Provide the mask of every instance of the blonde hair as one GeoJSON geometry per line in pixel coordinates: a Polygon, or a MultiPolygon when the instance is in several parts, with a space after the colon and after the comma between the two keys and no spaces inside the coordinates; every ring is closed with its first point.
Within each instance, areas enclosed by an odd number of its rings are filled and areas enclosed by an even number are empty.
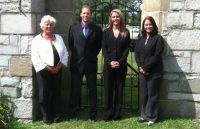
{"type": "Polygon", "coordinates": [[[42,17],[40,24],[41,30],[42,28],[43,27],[45,22],[47,22],[52,23],[55,28],[56,21],[57,20],[53,17],[49,15],[46,15],[42,17]]]}
{"type": "Polygon", "coordinates": [[[120,20],[120,34],[122,37],[126,37],[128,29],[127,31],[127,29],[125,25],[123,16],[122,12],[118,9],[113,9],[110,14],[109,19],[109,28],[112,28],[113,27],[112,18],[112,14],[115,13],[119,14],[120,20]]]}

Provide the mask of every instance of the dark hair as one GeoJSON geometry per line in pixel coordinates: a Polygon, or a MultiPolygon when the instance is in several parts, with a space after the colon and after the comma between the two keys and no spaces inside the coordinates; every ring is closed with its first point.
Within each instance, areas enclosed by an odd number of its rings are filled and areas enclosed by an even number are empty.
{"type": "Polygon", "coordinates": [[[82,13],[82,9],[84,8],[88,8],[89,9],[91,14],[92,14],[92,9],[90,5],[88,4],[84,4],[81,8],[80,13],[82,13]]]}
{"type": "Polygon", "coordinates": [[[142,36],[146,36],[146,32],[144,28],[144,24],[146,20],[148,20],[152,23],[153,29],[152,33],[151,34],[151,35],[155,35],[158,34],[158,28],[155,21],[153,17],[149,16],[148,16],[144,18],[142,25],[142,33],[141,31],[142,36]]]}

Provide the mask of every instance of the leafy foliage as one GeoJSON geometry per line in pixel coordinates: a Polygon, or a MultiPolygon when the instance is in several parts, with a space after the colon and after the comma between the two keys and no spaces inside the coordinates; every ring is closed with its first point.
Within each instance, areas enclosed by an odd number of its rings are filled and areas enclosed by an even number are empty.
{"type": "Polygon", "coordinates": [[[12,121],[14,117],[13,116],[14,111],[15,107],[14,104],[9,97],[6,96],[1,94],[0,97],[0,128],[2,129],[7,127],[9,122],[11,122],[11,119],[12,121]]]}
{"type": "Polygon", "coordinates": [[[80,10],[82,5],[85,4],[90,4],[92,7],[94,14],[93,12],[92,20],[96,22],[98,24],[106,24],[108,23],[108,19],[110,11],[115,8],[119,8],[124,14],[125,19],[126,23],[126,24],[133,25],[139,25],[140,23],[140,6],[142,2],[141,0],[76,0],[75,11],[76,18],[76,22],[79,22],[80,20],[80,10]]]}

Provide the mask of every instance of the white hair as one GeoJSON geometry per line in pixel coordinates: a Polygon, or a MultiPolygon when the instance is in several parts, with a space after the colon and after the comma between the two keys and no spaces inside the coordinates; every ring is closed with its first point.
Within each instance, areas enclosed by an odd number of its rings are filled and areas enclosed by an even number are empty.
{"type": "Polygon", "coordinates": [[[42,28],[43,27],[45,22],[49,22],[53,24],[54,27],[56,23],[56,19],[53,17],[49,15],[44,15],[46,16],[43,16],[40,23],[40,27],[42,28]]]}

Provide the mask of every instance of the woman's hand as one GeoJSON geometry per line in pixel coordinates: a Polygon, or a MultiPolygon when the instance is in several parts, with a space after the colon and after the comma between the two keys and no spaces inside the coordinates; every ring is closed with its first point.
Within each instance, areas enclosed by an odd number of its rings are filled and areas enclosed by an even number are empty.
{"type": "Polygon", "coordinates": [[[118,61],[111,61],[110,64],[111,68],[118,69],[119,67],[120,66],[118,61]]]}
{"type": "Polygon", "coordinates": [[[145,75],[145,72],[142,67],[139,67],[139,72],[144,75],[145,75]]]}
{"type": "Polygon", "coordinates": [[[46,70],[53,74],[57,74],[60,70],[61,69],[63,64],[60,62],[59,62],[56,67],[53,67],[48,65],[46,66],[46,70]]]}
{"type": "Polygon", "coordinates": [[[148,75],[149,73],[145,71],[142,67],[139,67],[139,72],[144,75],[148,75]]]}

